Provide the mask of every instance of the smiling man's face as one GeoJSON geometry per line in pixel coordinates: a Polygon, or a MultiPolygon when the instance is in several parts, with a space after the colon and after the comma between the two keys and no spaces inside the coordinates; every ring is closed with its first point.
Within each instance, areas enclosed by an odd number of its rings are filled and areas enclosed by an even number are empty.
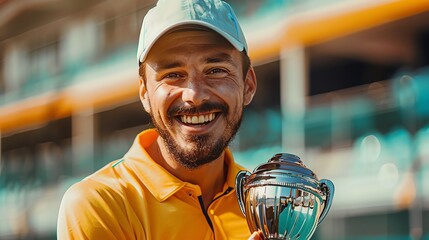
{"type": "Polygon", "coordinates": [[[243,73],[242,54],[220,35],[212,31],[200,29],[196,30],[188,29],[168,33],[158,40],[151,49],[145,63],[145,82],[141,81],[140,95],[146,111],[151,115],[153,122],[161,136],[163,147],[167,150],[171,157],[187,168],[194,169],[219,157],[236,133],[240,125],[243,109],[252,99],[256,89],[256,80],[252,67],[244,77],[243,73]]]}

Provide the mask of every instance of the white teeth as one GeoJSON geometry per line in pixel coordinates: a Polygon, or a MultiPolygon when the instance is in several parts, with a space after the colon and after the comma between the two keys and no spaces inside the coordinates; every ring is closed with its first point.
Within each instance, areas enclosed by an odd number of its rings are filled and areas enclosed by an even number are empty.
{"type": "Polygon", "coordinates": [[[186,124],[203,124],[211,121],[215,118],[215,114],[213,113],[209,113],[209,114],[189,116],[181,116],[181,121],[186,124]]]}

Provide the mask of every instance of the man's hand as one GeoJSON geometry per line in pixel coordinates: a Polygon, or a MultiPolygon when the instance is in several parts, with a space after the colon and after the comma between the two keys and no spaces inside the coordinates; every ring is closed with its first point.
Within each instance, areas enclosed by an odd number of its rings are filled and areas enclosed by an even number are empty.
{"type": "Polygon", "coordinates": [[[264,239],[261,232],[254,232],[249,238],[248,240],[262,240],[264,239]]]}

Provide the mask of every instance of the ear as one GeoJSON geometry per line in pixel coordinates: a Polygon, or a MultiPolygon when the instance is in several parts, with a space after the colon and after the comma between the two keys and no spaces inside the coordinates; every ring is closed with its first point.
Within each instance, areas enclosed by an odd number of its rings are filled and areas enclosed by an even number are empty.
{"type": "Polygon", "coordinates": [[[144,82],[142,78],[140,76],[139,83],[139,96],[143,106],[146,112],[150,113],[151,110],[148,97],[147,89],[144,82]]]}
{"type": "Polygon", "coordinates": [[[256,92],[257,86],[256,74],[255,73],[253,67],[250,67],[247,73],[245,81],[244,92],[244,105],[246,106],[250,104],[256,92]]]}

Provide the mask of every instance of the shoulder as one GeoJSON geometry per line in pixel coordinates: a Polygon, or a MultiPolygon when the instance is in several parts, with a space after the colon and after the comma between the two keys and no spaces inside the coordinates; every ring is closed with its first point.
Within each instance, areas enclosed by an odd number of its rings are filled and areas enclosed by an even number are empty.
{"type": "Polygon", "coordinates": [[[124,185],[122,174],[117,172],[116,168],[111,167],[119,161],[114,161],[80,181],[73,184],[65,193],[62,200],[62,205],[70,207],[78,205],[80,208],[85,207],[95,209],[103,209],[105,212],[107,208],[111,209],[115,205],[122,204],[126,195],[124,192],[126,188],[124,185]]]}
{"type": "Polygon", "coordinates": [[[102,183],[94,180],[89,177],[72,185],[65,193],[62,200],[63,204],[69,205],[73,205],[76,203],[82,204],[83,202],[87,202],[96,201],[99,203],[109,199],[106,195],[117,195],[116,191],[109,186],[102,183]]]}
{"type": "Polygon", "coordinates": [[[132,203],[136,202],[136,198],[140,199],[144,197],[144,185],[138,179],[132,169],[128,167],[123,159],[120,159],[112,162],[80,181],[72,185],[65,193],[62,200],[61,205],[69,209],[77,208],[80,209],[85,209],[87,213],[95,214],[106,213],[117,215],[119,211],[124,212],[132,207],[132,203]]]}
{"type": "Polygon", "coordinates": [[[123,229],[129,229],[127,214],[124,204],[124,198],[120,191],[114,186],[110,186],[102,182],[96,181],[89,177],[71,186],[65,193],[62,200],[58,217],[58,224],[57,228],[59,237],[65,237],[60,239],[80,239],[83,235],[85,240],[87,236],[91,236],[91,239],[98,239],[115,236],[120,236],[124,234],[123,229]]]}
{"type": "Polygon", "coordinates": [[[61,203],[59,217],[63,217],[67,221],[73,221],[72,218],[81,221],[85,221],[92,222],[91,218],[98,216],[99,219],[107,220],[112,215],[118,215],[122,208],[119,204],[123,201],[120,193],[111,187],[90,179],[85,179],[72,185],[64,194],[61,203]]]}

